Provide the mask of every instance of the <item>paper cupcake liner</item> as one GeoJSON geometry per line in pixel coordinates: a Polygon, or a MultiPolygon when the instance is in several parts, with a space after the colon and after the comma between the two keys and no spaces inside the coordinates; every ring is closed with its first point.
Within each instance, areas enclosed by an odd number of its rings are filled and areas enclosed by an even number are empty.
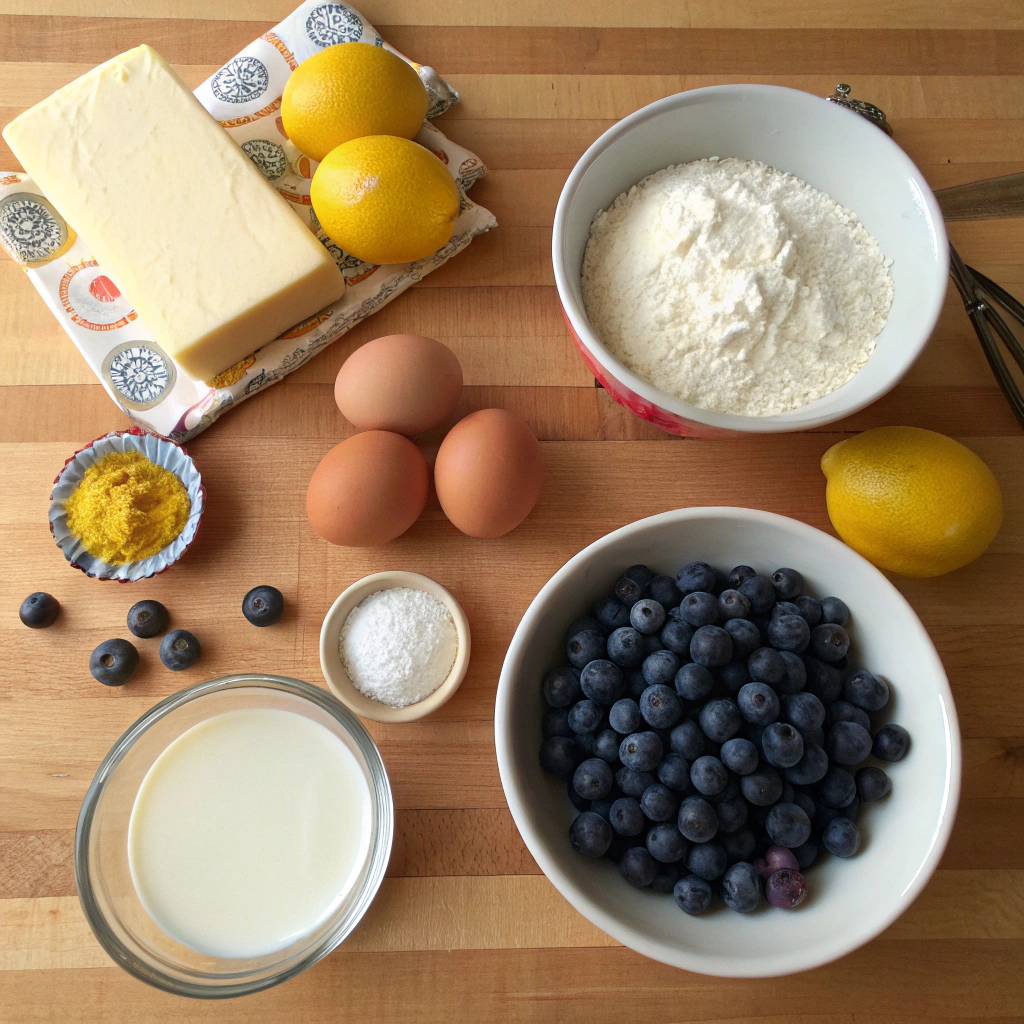
{"type": "Polygon", "coordinates": [[[148,578],[164,571],[176,562],[192,543],[197,535],[205,509],[206,493],[194,462],[181,445],[136,428],[125,431],[113,431],[95,440],[72,456],[54,481],[48,519],[54,540],[71,566],[94,578],[125,583],[148,578]],[[138,451],[152,462],[174,473],[186,488],[191,506],[189,518],[184,528],[172,543],[148,558],[122,565],[113,565],[89,553],[80,539],[68,529],[66,503],[89,468],[111,452],[138,451]]]}

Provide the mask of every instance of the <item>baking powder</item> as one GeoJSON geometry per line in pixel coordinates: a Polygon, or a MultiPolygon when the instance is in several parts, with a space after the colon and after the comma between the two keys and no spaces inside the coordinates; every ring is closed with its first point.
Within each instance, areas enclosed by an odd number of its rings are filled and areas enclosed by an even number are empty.
{"type": "Polygon", "coordinates": [[[587,315],[600,338],[621,362],[660,389],[702,408],[746,415],[768,415],[799,408],[843,386],[866,362],[887,319],[894,292],[887,261],[878,244],[853,213],[798,178],[755,161],[712,158],[666,168],[642,180],[594,218],[583,264],[582,289],[587,315]]]}
{"type": "Polygon", "coordinates": [[[361,693],[377,702],[393,707],[405,707],[425,699],[444,682],[454,664],[458,648],[458,636],[452,616],[446,606],[424,591],[411,588],[392,588],[379,591],[362,600],[347,616],[339,637],[339,653],[350,680],[361,693]]]}

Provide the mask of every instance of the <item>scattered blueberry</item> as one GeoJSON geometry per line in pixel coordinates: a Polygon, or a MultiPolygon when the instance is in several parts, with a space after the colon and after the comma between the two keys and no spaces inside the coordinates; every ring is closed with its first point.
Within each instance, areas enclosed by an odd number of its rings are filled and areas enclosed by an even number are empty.
{"type": "Polygon", "coordinates": [[[872,766],[859,768],[855,777],[856,793],[863,802],[871,802],[881,799],[891,791],[891,780],[883,769],[872,766]]]}
{"type": "Polygon", "coordinates": [[[800,760],[793,766],[783,769],[785,779],[795,786],[802,785],[811,785],[823,778],[829,767],[827,754],[821,746],[805,744],[804,753],[800,760]]]}
{"type": "Polygon", "coordinates": [[[748,599],[741,591],[734,589],[726,589],[718,596],[718,617],[723,620],[738,619],[747,619],[751,613],[751,607],[748,599]]]}
{"type": "Polygon", "coordinates": [[[586,630],[591,630],[603,633],[603,627],[597,618],[593,615],[588,614],[577,618],[569,627],[565,635],[567,641],[578,634],[586,630]]]}
{"type": "Polygon", "coordinates": [[[714,678],[707,667],[691,662],[681,666],[676,675],[674,681],[676,692],[684,699],[690,701],[700,701],[707,697],[714,686],[714,678]]]}
{"type": "Polygon", "coordinates": [[[584,668],[588,663],[606,657],[606,641],[603,634],[595,630],[586,630],[572,637],[567,643],[566,648],[567,658],[571,666],[580,669],[584,668]]]}
{"type": "Polygon", "coordinates": [[[622,767],[615,773],[615,783],[626,796],[631,797],[638,801],[646,789],[657,781],[656,777],[651,773],[630,768],[622,767]]]}
{"type": "Polygon", "coordinates": [[[608,597],[597,604],[594,609],[594,615],[605,631],[609,633],[621,627],[628,626],[629,622],[629,610],[619,601],[613,597],[608,597]]]}
{"type": "Polygon", "coordinates": [[[540,756],[541,767],[546,771],[568,779],[572,778],[579,759],[577,746],[573,740],[563,736],[554,736],[544,741],[541,747],[540,756]]]}
{"type": "Polygon", "coordinates": [[[791,601],[785,600],[778,600],[773,607],[769,617],[769,624],[776,619],[783,615],[800,615],[799,607],[791,601]]]}
{"type": "Polygon", "coordinates": [[[555,736],[572,737],[573,733],[568,724],[569,709],[564,707],[552,708],[546,712],[542,724],[542,734],[545,740],[555,736]]]}
{"type": "Polygon", "coordinates": [[[612,705],[621,695],[626,685],[621,669],[610,661],[604,660],[596,660],[587,664],[581,672],[580,685],[584,694],[592,700],[601,705],[612,705]]]}
{"type": "Polygon", "coordinates": [[[712,890],[710,884],[704,879],[696,875],[689,875],[679,880],[674,887],[673,896],[679,908],[689,915],[696,916],[706,911],[712,899],[712,890]]]}
{"type": "Polygon", "coordinates": [[[646,683],[650,686],[658,685],[673,686],[676,674],[680,667],[680,660],[678,656],[667,650],[658,650],[647,656],[642,665],[642,672],[646,683]]]}
{"type": "Polygon", "coordinates": [[[190,668],[200,658],[201,648],[198,640],[191,632],[181,629],[168,632],[160,642],[159,653],[161,660],[166,667],[174,672],[190,668]]]}
{"type": "Polygon", "coordinates": [[[596,746],[596,739],[594,733],[574,733],[572,738],[582,758],[587,758],[596,756],[595,750],[596,746]]]}
{"type": "Polygon", "coordinates": [[[609,822],[616,833],[625,836],[635,836],[640,834],[645,826],[645,820],[643,812],[637,799],[632,797],[620,797],[612,802],[609,811],[609,822]]]}
{"type": "Polygon", "coordinates": [[[629,609],[644,596],[644,585],[625,575],[617,581],[614,587],[614,594],[617,599],[629,609]]]}
{"type": "Polygon", "coordinates": [[[771,581],[780,600],[791,601],[802,593],[804,583],[803,577],[797,570],[790,568],[779,568],[772,574],[771,581]]]}
{"type": "Polygon", "coordinates": [[[762,643],[760,631],[756,625],[748,619],[729,619],[723,624],[723,628],[729,633],[733,643],[733,657],[745,662],[755,649],[759,648],[762,643]]]}
{"type": "Polygon", "coordinates": [[[679,606],[679,618],[696,628],[714,623],[718,617],[719,611],[718,600],[712,593],[700,591],[690,593],[683,597],[679,606]]]}
{"type": "Polygon", "coordinates": [[[610,825],[603,817],[592,811],[584,811],[575,818],[569,829],[570,842],[577,851],[585,856],[596,858],[604,855],[611,843],[612,833],[610,825]]]}
{"type": "Polygon", "coordinates": [[[836,597],[826,597],[820,602],[821,614],[821,622],[826,623],[833,623],[844,627],[849,619],[849,609],[843,601],[836,597]]]}
{"type": "Polygon", "coordinates": [[[601,799],[608,796],[611,791],[614,779],[612,771],[608,763],[598,758],[590,758],[581,762],[575,770],[573,777],[573,785],[579,795],[591,800],[601,799]]]}
{"type": "Polygon", "coordinates": [[[760,877],[766,880],[777,871],[785,869],[797,870],[799,866],[797,859],[792,849],[782,845],[773,845],[768,847],[763,857],[753,863],[760,877]]]}
{"type": "Polygon", "coordinates": [[[19,610],[19,618],[24,625],[33,629],[40,629],[49,627],[57,619],[60,609],[60,603],[50,594],[43,592],[34,592],[24,599],[19,610]]]}
{"type": "Polygon", "coordinates": [[[760,880],[753,866],[747,862],[737,862],[727,869],[722,879],[721,894],[723,901],[732,909],[741,913],[749,913],[756,909],[760,900],[760,880]]]}
{"type": "Polygon", "coordinates": [[[99,644],[92,653],[89,664],[90,672],[96,680],[108,686],[122,686],[130,680],[139,666],[139,655],[137,649],[128,641],[121,639],[110,639],[99,644]]]}
{"type": "Polygon", "coordinates": [[[725,849],[731,862],[749,860],[757,847],[757,841],[752,830],[748,828],[741,828],[735,832],[722,835],[718,838],[725,849]]]}
{"type": "Polygon", "coordinates": [[[693,787],[690,778],[690,762],[681,754],[670,752],[665,754],[656,772],[658,780],[664,785],[675,792],[683,794],[691,792],[693,787]]]}
{"type": "Polygon", "coordinates": [[[635,732],[624,738],[620,744],[619,757],[624,766],[638,771],[647,772],[653,771],[661,760],[663,755],[663,744],[657,733],[651,731],[635,732]]]}
{"type": "Polygon", "coordinates": [[[826,825],[822,833],[822,843],[828,851],[836,856],[845,858],[853,856],[859,848],[861,839],[859,830],[853,821],[842,816],[835,818],[826,825]]]}
{"type": "Polygon", "coordinates": [[[695,789],[702,795],[706,797],[714,796],[724,790],[728,781],[728,772],[721,760],[711,755],[703,755],[695,760],[691,766],[690,779],[695,789]]]}
{"type": "Polygon", "coordinates": [[[735,737],[722,744],[720,755],[721,760],[727,768],[739,775],[747,775],[755,770],[759,759],[758,750],[749,739],[735,737]]]}
{"type": "Polygon", "coordinates": [[[729,572],[728,577],[729,586],[735,588],[747,580],[757,575],[756,570],[747,565],[740,565],[735,567],[729,572]]]}
{"type": "Polygon", "coordinates": [[[813,822],[816,810],[816,805],[814,799],[805,791],[801,790],[794,792],[792,801],[804,809],[813,822]]]}
{"type": "Polygon", "coordinates": [[[774,844],[792,849],[800,846],[811,837],[811,821],[805,811],[795,803],[784,803],[780,801],[770,809],[766,823],[766,830],[774,844]]]}
{"type": "Polygon", "coordinates": [[[681,593],[685,595],[695,591],[711,592],[715,587],[716,581],[716,575],[711,566],[705,562],[688,562],[678,572],[676,578],[676,584],[681,593]]]}
{"type": "Polygon", "coordinates": [[[815,793],[819,803],[833,808],[840,809],[845,807],[857,796],[857,785],[853,775],[842,768],[833,766],[829,768],[825,775],[818,783],[815,788],[815,793]]]}
{"type": "Polygon", "coordinates": [[[779,694],[790,694],[798,692],[804,688],[807,678],[806,666],[800,656],[790,651],[782,650],[778,652],[785,665],[785,674],[780,682],[774,685],[776,690],[779,694]]]}
{"type": "Polygon", "coordinates": [[[785,769],[796,765],[804,755],[804,742],[800,733],[789,723],[774,722],[766,727],[762,736],[761,746],[766,761],[775,767],[785,769]]]}
{"type": "Polygon", "coordinates": [[[626,682],[626,691],[631,699],[635,702],[639,701],[641,695],[648,685],[644,676],[641,668],[631,667],[623,670],[623,674],[626,682]]]}
{"type": "Polygon", "coordinates": [[[153,638],[165,631],[169,622],[169,615],[165,606],[156,600],[143,600],[133,605],[129,610],[127,616],[127,626],[132,634],[140,638],[153,638]]]}
{"type": "Polygon", "coordinates": [[[826,710],[820,699],[805,690],[797,693],[784,696],[781,701],[782,709],[782,719],[795,727],[800,733],[811,732],[821,727],[825,720],[826,710]]]}
{"type": "Polygon", "coordinates": [[[628,568],[624,573],[624,577],[634,580],[643,587],[647,587],[655,575],[651,569],[645,565],[641,564],[637,564],[628,568]]]}
{"type": "Polygon", "coordinates": [[[555,708],[566,707],[577,702],[582,696],[578,672],[569,666],[564,666],[549,671],[543,680],[543,695],[548,705],[555,708]]]}
{"type": "Polygon", "coordinates": [[[756,575],[745,580],[736,588],[747,597],[754,615],[767,615],[776,601],[776,591],[771,581],[763,576],[756,575]]]}
{"type": "Polygon", "coordinates": [[[266,585],[254,587],[244,595],[242,606],[243,615],[252,624],[259,627],[274,625],[280,618],[284,610],[284,600],[281,591],[274,587],[266,585]]]}
{"type": "Polygon", "coordinates": [[[893,762],[901,760],[905,755],[909,746],[910,738],[908,732],[903,727],[896,724],[886,724],[874,735],[873,750],[874,755],[883,760],[893,762]]]}
{"type": "Polygon", "coordinates": [[[710,841],[718,830],[718,818],[714,808],[704,797],[692,796],[683,800],[678,811],[677,822],[678,828],[684,837],[692,842],[701,843],[710,841]]]}
{"type": "Polygon", "coordinates": [[[640,799],[640,806],[647,818],[657,822],[664,822],[675,817],[678,811],[679,801],[668,787],[660,783],[655,783],[647,788],[640,799]]]}
{"type": "Polygon", "coordinates": [[[870,733],[862,726],[853,722],[838,722],[828,730],[825,747],[832,760],[842,765],[856,765],[866,759],[872,750],[872,739],[870,733]]]}
{"type": "Polygon", "coordinates": [[[703,625],[696,630],[690,644],[690,655],[693,661],[706,667],[717,667],[725,665],[732,659],[732,642],[729,633],[722,628],[714,625],[703,625]]]}
{"type": "Polygon", "coordinates": [[[635,846],[626,850],[619,861],[619,870],[623,877],[631,884],[640,889],[651,885],[658,872],[658,864],[645,847],[635,846]]]}
{"type": "Polygon", "coordinates": [[[771,765],[762,764],[753,772],[740,778],[740,788],[745,800],[757,807],[768,807],[777,802],[782,794],[783,781],[778,772],[771,765]]]}
{"type": "Polygon", "coordinates": [[[671,864],[679,862],[685,856],[687,845],[685,840],[674,823],[665,823],[654,825],[647,834],[646,841],[647,850],[656,861],[663,864],[671,864]]]}
{"type": "Polygon", "coordinates": [[[842,672],[833,665],[825,663],[819,659],[803,654],[802,658],[806,672],[806,677],[805,689],[819,698],[823,704],[830,704],[840,697],[842,686],[842,672]]]}
{"type": "MultiPolygon", "coordinates": [[[[675,885],[679,879],[680,872],[674,863],[659,863],[658,872],[651,884],[650,888],[654,891],[665,894],[671,894],[674,890],[675,885]]],[[[648,848],[650,853],[650,841],[648,837],[648,848]]]]}
{"type": "Polygon", "coordinates": [[[845,656],[848,650],[850,641],[847,632],[842,626],[832,623],[826,623],[814,627],[811,631],[809,649],[813,656],[827,663],[837,662],[845,656]]]}
{"type": "Polygon", "coordinates": [[[689,658],[689,647],[694,631],[693,627],[677,618],[669,617],[660,633],[660,639],[665,649],[669,650],[682,658],[689,658]]]}
{"type": "Polygon", "coordinates": [[[750,677],[745,664],[741,661],[733,661],[719,668],[719,681],[727,693],[734,698],[744,686],[750,682],[750,677]]]}
{"type": "Polygon", "coordinates": [[[766,683],[758,682],[751,682],[746,684],[739,690],[736,701],[741,714],[746,721],[759,725],[767,725],[777,720],[780,712],[780,703],[779,698],[774,689],[766,683]]]}
{"type": "Polygon", "coordinates": [[[760,647],[751,653],[747,661],[747,667],[752,680],[758,681],[774,686],[782,682],[786,674],[786,663],[779,652],[769,647],[760,647]]]}
{"type": "Polygon", "coordinates": [[[719,830],[723,833],[731,833],[739,829],[746,823],[748,815],[748,806],[745,799],[738,795],[730,799],[720,801],[714,805],[719,822],[719,830]]]}
{"type": "Polygon", "coordinates": [[[691,845],[686,855],[685,862],[686,866],[693,874],[710,882],[719,878],[725,873],[728,863],[728,857],[726,851],[720,844],[713,842],[691,845]]]}
{"type": "Polygon", "coordinates": [[[643,723],[643,719],[638,704],[633,699],[623,698],[614,702],[609,711],[609,723],[612,729],[621,734],[627,735],[640,729],[643,723]]]}
{"type": "Polygon", "coordinates": [[[881,679],[864,669],[858,669],[848,675],[843,684],[842,694],[845,700],[856,707],[869,712],[878,711],[888,702],[889,692],[887,684],[881,679]]]}
{"type": "Polygon", "coordinates": [[[659,633],[666,620],[666,613],[664,607],[656,601],[650,598],[643,598],[634,604],[630,610],[630,624],[639,632],[646,635],[654,635],[659,633]]]}
{"type": "Polygon", "coordinates": [[[802,652],[808,645],[810,641],[810,628],[804,619],[797,614],[783,614],[772,619],[768,627],[768,638],[773,647],[780,651],[802,652]]]}
{"type": "Polygon", "coordinates": [[[812,838],[802,845],[793,851],[801,871],[805,870],[812,865],[817,858],[819,851],[819,846],[817,841],[812,838]]]}
{"type": "Polygon", "coordinates": [[[734,736],[739,730],[742,723],[742,717],[736,704],[731,700],[723,698],[708,701],[701,710],[699,714],[699,724],[706,737],[716,743],[723,743],[734,736]]]}
{"type": "Polygon", "coordinates": [[[607,728],[594,734],[593,755],[613,765],[618,763],[618,749],[621,739],[620,735],[613,729],[607,728]]]}
{"type": "Polygon", "coordinates": [[[683,596],[677,587],[674,579],[666,575],[659,575],[652,578],[648,587],[651,597],[667,610],[678,606],[683,596]]]}
{"type": "Polygon", "coordinates": [[[838,700],[831,704],[827,710],[826,723],[829,727],[840,721],[854,722],[870,730],[870,718],[863,709],[843,700],[838,700]]]}
{"type": "Polygon", "coordinates": [[[649,686],[642,695],[639,704],[641,714],[648,725],[656,729],[672,728],[683,716],[683,706],[675,690],[666,685],[657,684],[649,686]]]}
{"type": "Polygon", "coordinates": [[[799,613],[812,628],[821,621],[822,611],[820,603],[814,598],[807,595],[801,595],[795,599],[793,603],[797,606],[799,613]]]}
{"type": "Polygon", "coordinates": [[[781,869],[770,876],[765,885],[765,892],[768,902],[774,906],[786,909],[794,909],[803,902],[807,894],[807,885],[803,875],[797,870],[788,869],[781,869]]]}
{"type": "Polygon", "coordinates": [[[584,699],[574,704],[569,713],[568,724],[573,733],[593,733],[601,723],[604,712],[602,707],[590,699],[584,699]]]}
{"type": "Polygon", "coordinates": [[[698,724],[690,719],[686,719],[670,731],[670,751],[679,754],[691,762],[704,753],[706,742],[704,734],[698,724]]]}
{"type": "Polygon", "coordinates": [[[639,667],[645,658],[643,635],[628,625],[614,630],[607,639],[607,658],[621,667],[639,667]]]}

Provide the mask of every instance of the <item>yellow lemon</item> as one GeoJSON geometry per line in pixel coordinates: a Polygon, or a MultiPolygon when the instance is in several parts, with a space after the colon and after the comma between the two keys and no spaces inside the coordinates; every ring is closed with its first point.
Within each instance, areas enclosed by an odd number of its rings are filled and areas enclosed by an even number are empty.
{"type": "Polygon", "coordinates": [[[289,78],[283,93],[281,111],[283,126],[290,140],[307,156],[320,162],[338,145],[363,136],[390,135],[411,139],[417,134],[423,122],[428,106],[427,92],[415,70],[403,60],[380,47],[352,41],[330,46],[302,62],[289,78]]]}
{"type": "Polygon", "coordinates": [[[379,135],[356,139],[335,148],[319,165],[311,181],[310,193],[313,209],[325,233],[346,252],[370,264],[408,263],[432,254],[449,242],[460,205],[459,190],[444,164],[432,152],[407,139],[379,135]]]}
{"type": "Polygon", "coordinates": [[[831,447],[822,457],[821,468],[827,479],[826,498],[830,520],[843,541],[878,567],[906,576],[931,578],[967,565],[986,550],[1002,525],[1003,509],[1000,488],[990,468],[967,447],[939,433],[912,427],[894,426],[868,430],[831,447]]]}

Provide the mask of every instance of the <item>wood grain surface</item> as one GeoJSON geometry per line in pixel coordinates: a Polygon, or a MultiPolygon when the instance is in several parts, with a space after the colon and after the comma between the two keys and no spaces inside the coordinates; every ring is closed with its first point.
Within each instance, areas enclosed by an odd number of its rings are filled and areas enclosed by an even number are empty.
{"type": "MultiPolygon", "coordinates": [[[[958,299],[950,294],[932,343],[892,394],[848,420],[807,434],[733,440],[677,440],[631,417],[594,384],[568,338],[558,310],[548,252],[553,209],[568,170],[595,136],[638,106],[681,89],[737,80],[778,83],[825,95],[841,80],[886,110],[897,137],[935,188],[1024,170],[1024,9],[1018,0],[648,0],[545,0],[365,0],[361,7],[391,43],[450,78],[464,101],[443,118],[446,132],[481,155],[491,170],[473,195],[497,214],[500,227],[283,382],[231,412],[190,445],[209,490],[209,513],[197,545],[174,571],[130,589],[89,580],[64,566],[45,525],[50,481],[77,445],[126,424],[16,265],[0,259],[0,1022],[271,1022],[563,1022],[567,1024],[708,1021],[821,1024],[925,1020],[1024,1021],[1024,437],[996,386],[958,299]],[[755,981],[706,978],[648,962],[592,927],[555,892],[526,851],[504,802],[494,755],[491,712],[502,657],[522,612],[551,573],[586,543],[641,516],[689,504],[732,504],[769,509],[829,530],[818,458],[848,432],[893,422],[926,426],[962,439],[991,465],[1005,491],[1007,522],[990,551],[968,568],[938,580],[895,580],[931,632],[952,682],[965,743],[964,794],[952,840],[934,879],[911,909],[876,941],[834,964],[793,977],[755,981]],[[456,698],[425,722],[371,727],[392,777],[398,810],[394,853],[381,894],[349,942],[300,978],[260,995],[211,1006],[164,995],[128,977],[105,956],[85,925],[75,894],[72,847],[79,805],[98,763],[118,734],[161,697],[198,680],[233,671],[267,670],[319,682],[319,622],[337,594],[361,574],[394,567],[423,572],[449,586],[470,616],[475,647],[468,677],[456,698]],[[311,534],[303,514],[306,480],[324,452],[351,431],[333,406],[332,381],[347,353],[374,336],[397,331],[425,332],[448,344],[462,361],[467,385],[458,414],[495,404],[520,410],[543,440],[548,482],[537,510],[517,532],[494,542],[460,536],[433,501],[408,535],[377,551],[333,549],[311,534]],[[88,676],[88,655],[98,641],[123,633],[128,605],[145,596],[164,601],[175,623],[199,634],[205,655],[195,668],[173,676],[159,665],[155,641],[141,641],[142,669],[128,687],[108,691],[88,676]],[[253,630],[238,614],[242,594],[264,581],[284,590],[289,611],[275,629],[253,630]],[[39,588],[59,596],[64,611],[52,630],[30,634],[16,619],[21,598],[39,588]]],[[[103,59],[144,40],[159,49],[192,85],[291,9],[287,0],[0,0],[0,124],[103,59]]],[[[1024,225],[1021,220],[956,223],[950,235],[964,258],[1019,295],[1024,293],[1024,225]]],[[[19,166],[0,142],[0,169],[19,166]]],[[[422,439],[430,457],[445,429],[422,439]]]]}

